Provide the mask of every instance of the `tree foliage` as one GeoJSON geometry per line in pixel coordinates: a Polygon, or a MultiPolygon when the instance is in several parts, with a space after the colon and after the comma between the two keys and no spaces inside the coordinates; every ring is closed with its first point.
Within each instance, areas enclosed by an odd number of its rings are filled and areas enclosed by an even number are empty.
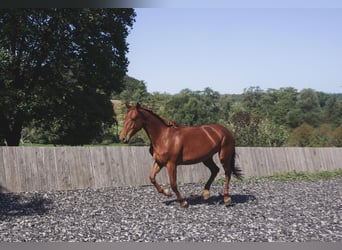
{"type": "Polygon", "coordinates": [[[175,95],[166,103],[167,109],[165,109],[165,116],[166,116],[173,120],[181,122],[185,125],[191,125],[189,126],[199,125],[205,123],[212,123],[218,120],[219,116],[219,93],[209,88],[207,88],[202,91],[192,91],[188,89],[183,89],[180,93],[175,95]]]}
{"type": "Polygon", "coordinates": [[[333,132],[333,145],[337,147],[342,147],[342,124],[336,128],[333,132]]]}
{"type": "Polygon", "coordinates": [[[0,134],[6,141],[8,145],[18,145],[20,139],[23,126],[31,126],[46,132],[45,140],[51,143],[71,144],[72,145],[88,143],[101,134],[104,128],[114,123],[114,115],[110,100],[112,93],[121,91],[123,78],[126,74],[128,62],[126,55],[128,48],[126,38],[134,21],[135,13],[133,9],[0,9],[0,16],[0,112],[0,134]]]}
{"type": "Polygon", "coordinates": [[[313,136],[314,132],[314,128],[308,124],[306,123],[301,124],[298,128],[294,129],[290,136],[289,141],[289,145],[292,146],[298,146],[302,147],[310,145],[312,136],[313,136]]]}
{"type": "MultiPolygon", "coordinates": [[[[220,123],[228,127],[234,132],[238,146],[312,146],[316,147],[333,146],[341,146],[342,100],[342,95],[318,92],[311,89],[305,89],[298,91],[292,87],[276,89],[269,89],[265,91],[258,87],[252,87],[245,89],[244,93],[240,95],[221,94],[209,88],[199,91],[193,91],[189,89],[185,89],[174,95],[159,93],[148,93],[144,86],[144,82],[135,80],[129,88],[127,96],[131,98],[138,96],[134,101],[140,100],[155,112],[185,125],[196,125],[208,123],[220,123]]],[[[142,135],[139,140],[144,140],[142,135]]]]}

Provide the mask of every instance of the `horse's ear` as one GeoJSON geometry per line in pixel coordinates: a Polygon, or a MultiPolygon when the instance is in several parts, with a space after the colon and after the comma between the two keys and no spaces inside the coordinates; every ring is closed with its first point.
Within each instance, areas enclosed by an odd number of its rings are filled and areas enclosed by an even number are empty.
{"type": "Polygon", "coordinates": [[[128,110],[129,109],[131,108],[131,105],[128,104],[130,103],[126,102],[125,104],[128,110]]]}
{"type": "Polygon", "coordinates": [[[139,102],[136,104],[136,108],[139,109],[141,108],[141,106],[139,102]]]}

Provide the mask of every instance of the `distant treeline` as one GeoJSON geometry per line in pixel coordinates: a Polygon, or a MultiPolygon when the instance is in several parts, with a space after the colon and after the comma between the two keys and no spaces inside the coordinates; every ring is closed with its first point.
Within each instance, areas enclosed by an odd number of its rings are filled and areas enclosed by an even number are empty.
{"type": "MultiPolygon", "coordinates": [[[[316,91],[312,89],[304,89],[299,91],[294,88],[267,89],[263,90],[259,87],[246,88],[242,94],[222,94],[210,88],[199,91],[185,89],[176,94],[160,93],[161,92],[149,93],[144,82],[127,76],[124,78],[122,91],[109,97],[114,101],[114,116],[111,122],[101,125],[102,129],[97,133],[89,133],[82,126],[78,126],[77,135],[86,138],[87,142],[78,141],[77,143],[71,143],[67,140],[55,140],[56,134],[54,130],[45,126],[37,126],[37,121],[25,124],[21,134],[21,144],[32,144],[76,145],[92,144],[96,145],[100,144],[105,145],[119,143],[118,135],[122,127],[126,111],[125,102],[135,103],[139,102],[144,106],[165,117],[184,125],[196,125],[208,123],[219,123],[231,129],[235,134],[237,146],[283,146],[338,147],[342,146],[342,94],[332,94],[316,91]]],[[[149,145],[149,140],[142,130],[130,142],[135,145],[149,145]]],[[[94,110],[98,110],[98,106],[84,103],[84,109],[94,110]]],[[[83,111],[78,112],[78,116],[71,116],[68,121],[84,115],[83,111]]],[[[73,132],[69,130],[67,138],[74,138],[73,132]]],[[[0,144],[5,145],[5,141],[0,139],[0,144]]],[[[62,124],[63,120],[58,122],[62,124]]]]}
{"type": "MultiPolygon", "coordinates": [[[[196,125],[208,123],[219,123],[228,127],[234,132],[238,146],[310,146],[314,147],[337,146],[342,146],[342,94],[332,94],[316,91],[312,89],[304,89],[299,91],[292,87],[276,89],[263,90],[259,87],[246,88],[242,94],[222,94],[209,88],[199,91],[185,89],[174,95],[159,92],[148,93],[145,82],[126,76],[124,83],[124,89],[120,94],[113,96],[113,99],[121,100],[122,103],[129,102],[133,103],[138,102],[164,116],[185,125],[196,125]]],[[[149,144],[148,140],[142,132],[136,138],[134,143],[149,144]]],[[[118,116],[118,126],[122,125],[122,116],[118,116]]],[[[125,112],[124,107],[121,112],[125,112]]]]}

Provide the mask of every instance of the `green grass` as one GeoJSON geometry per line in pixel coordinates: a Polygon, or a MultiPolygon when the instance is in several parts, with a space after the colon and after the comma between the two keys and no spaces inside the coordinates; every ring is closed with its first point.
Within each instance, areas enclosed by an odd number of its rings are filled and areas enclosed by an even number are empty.
{"type": "MultiPolygon", "coordinates": [[[[342,178],[342,169],[337,169],[339,170],[329,171],[323,171],[312,173],[310,173],[299,171],[300,172],[294,171],[282,174],[278,174],[270,176],[256,177],[248,177],[243,179],[242,181],[235,178],[231,179],[233,183],[246,182],[256,180],[266,180],[287,181],[292,181],[313,180],[322,180],[336,178],[342,178]]],[[[225,182],[225,177],[220,177],[214,182],[217,184],[224,184],[225,182]]]]}
{"type": "Polygon", "coordinates": [[[329,179],[333,178],[342,177],[342,169],[337,169],[339,170],[331,171],[323,171],[312,173],[301,172],[297,172],[295,171],[283,174],[279,174],[271,176],[263,177],[261,178],[268,179],[282,181],[291,181],[310,180],[316,180],[329,179]]]}

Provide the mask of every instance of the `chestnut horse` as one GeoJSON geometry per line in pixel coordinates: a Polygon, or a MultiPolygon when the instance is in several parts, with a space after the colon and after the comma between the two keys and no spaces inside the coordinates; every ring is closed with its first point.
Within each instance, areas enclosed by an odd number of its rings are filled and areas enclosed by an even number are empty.
{"type": "Polygon", "coordinates": [[[129,106],[127,103],[128,112],[125,118],[124,126],[120,134],[120,138],[122,142],[127,143],[134,134],[143,128],[146,132],[151,142],[151,147],[150,151],[155,161],[150,176],[151,183],[155,186],[158,192],[171,197],[171,192],[167,189],[163,189],[156,181],[156,176],[162,167],[166,166],[169,177],[170,185],[182,207],[186,207],[188,204],[178,190],[176,181],[177,175],[177,165],[196,164],[194,163],[202,162],[208,167],[211,172],[210,177],[205,185],[202,195],[204,199],[208,199],[210,195],[209,188],[220,170],[213,160],[213,155],[218,152],[220,161],[224,169],[225,173],[224,202],[228,205],[231,201],[229,194],[229,184],[232,172],[237,178],[242,179],[241,170],[235,166],[235,143],[233,135],[228,129],[217,124],[213,124],[197,126],[181,126],[174,122],[162,117],[143,107],[142,108],[139,103],[135,106],[129,106]]]}

